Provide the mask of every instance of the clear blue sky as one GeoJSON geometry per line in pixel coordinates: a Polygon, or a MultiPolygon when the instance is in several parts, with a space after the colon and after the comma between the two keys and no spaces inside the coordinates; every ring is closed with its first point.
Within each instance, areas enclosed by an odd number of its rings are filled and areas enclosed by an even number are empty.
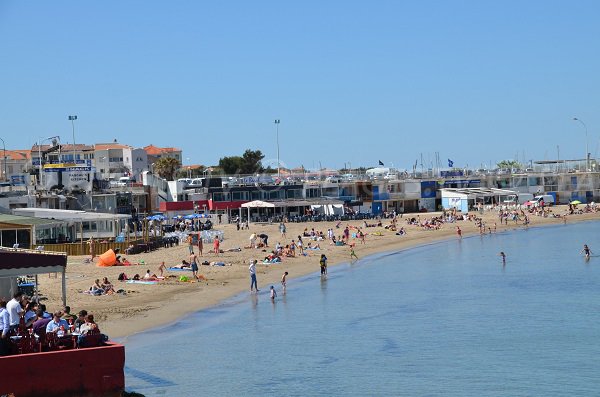
{"type": "Polygon", "coordinates": [[[241,154],[246,148],[260,149],[274,165],[276,154],[274,119],[280,119],[280,158],[287,166],[330,167],[377,165],[378,160],[409,170],[422,152],[426,168],[438,151],[444,167],[448,157],[458,166],[476,167],[505,159],[555,159],[560,146],[560,158],[584,158],[585,129],[571,119],[576,115],[588,125],[590,151],[594,156],[600,148],[600,30],[598,1],[294,1],[4,1],[0,2],[0,134],[9,149],[28,148],[40,137],[60,134],[63,142],[72,142],[68,114],[77,114],[76,143],[118,141],[138,147],[150,144],[183,148],[184,163],[215,164],[221,156],[241,154]]]}

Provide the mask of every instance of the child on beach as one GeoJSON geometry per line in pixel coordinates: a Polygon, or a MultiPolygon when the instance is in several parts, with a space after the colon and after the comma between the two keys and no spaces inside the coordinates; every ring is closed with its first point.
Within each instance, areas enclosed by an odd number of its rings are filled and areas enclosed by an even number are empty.
{"type": "Polygon", "coordinates": [[[358,260],[358,258],[354,250],[354,245],[351,245],[350,248],[350,259],[354,258],[358,260]]]}
{"type": "Polygon", "coordinates": [[[163,276],[163,273],[166,269],[165,263],[163,260],[162,262],[158,269],[159,272],[161,277],[163,276]]]}
{"type": "Polygon", "coordinates": [[[456,226],[456,232],[459,238],[462,238],[462,231],[459,226],[456,226]]]}
{"type": "Polygon", "coordinates": [[[270,297],[273,302],[274,300],[277,295],[276,290],[275,292],[274,286],[271,286],[270,289],[270,297]]]}
{"type": "Polygon", "coordinates": [[[327,257],[323,254],[322,253],[320,260],[320,266],[321,274],[322,276],[327,274],[327,257]]]}
{"type": "Polygon", "coordinates": [[[288,274],[287,270],[282,276],[281,282],[283,291],[285,295],[286,289],[286,284],[287,286],[286,279],[288,274]]]}

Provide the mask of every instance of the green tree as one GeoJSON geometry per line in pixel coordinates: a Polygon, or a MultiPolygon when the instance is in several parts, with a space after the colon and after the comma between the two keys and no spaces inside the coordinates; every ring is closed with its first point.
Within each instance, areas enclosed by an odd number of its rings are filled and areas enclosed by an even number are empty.
{"type": "Polygon", "coordinates": [[[153,171],[163,178],[169,180],[173,180],[176,172],[181,166],[180,162],[176,159],[171,157],[160,157],[153,165],[153,171]]]}
{"type": "Polygon", "coordinates": [[[260,173],[264,171],[264,167],[262,165],[262,160],[264,156],[260,150],[252,151],[254,150],[247,149],[242,156],[232,156],[224,157],[219,160],[219,166],[225,174],[231,175],[236,174],[249,174],[260,173]]]}
{"type": "Polygon", "coordinates": [[[497,167],[499,168],[510,169],[519,169],[523,168],[521,164],[518,161],[514,160],[504,160],[497,163],[497,167]]]}
{"type": "Polygon", "coordinates": [[[243,160],[242,171],[241,173],[246,174],[262,173],[264,169],[262,165],[262,160],[264,156],[260,150],[253,151],[248,148],[244,153],[242,157],[243,160]]]}
{"type": "Polygon", "coordinates": [[[219,161],[218,167],[222,169],[225,174],[230,175],[241,173],[241,169],[243,164],[243,159],[239,156],[231,156],[227,157],[222,157],[219,161]]]}

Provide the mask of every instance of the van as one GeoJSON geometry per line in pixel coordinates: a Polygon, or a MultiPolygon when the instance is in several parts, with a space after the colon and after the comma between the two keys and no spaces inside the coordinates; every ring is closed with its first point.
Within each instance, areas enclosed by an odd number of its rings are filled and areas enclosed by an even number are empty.
{"type": "Polygon", "coordinates": [[[124,177],[120,177],[116,185],[119,186],[128,186],[133,180],[132,178],[125,176],[124,177]]]}
{"type": "Polygon", "coordinates": [[[554,205],[555,203],[554,196],[545,194],[547,195],[541,195],[537,196],[532,200],[531,201],[532,205],[536,207],[541,206],[547,206],[554,205]]]}
{"type": "Polygon", "coordinates": [[[527,193],[516,193],[518,194],[509,195],[506,200],[503,201],[503,204],[508,205],[512,205],[523,204],[528,201],[532,201],[534,198],[533,194],[527,193]]]}

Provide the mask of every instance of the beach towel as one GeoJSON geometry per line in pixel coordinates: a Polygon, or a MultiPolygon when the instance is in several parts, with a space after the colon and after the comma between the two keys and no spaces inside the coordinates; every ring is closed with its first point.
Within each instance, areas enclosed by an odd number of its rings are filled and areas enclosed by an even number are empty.
{"type": "Polygon", "coordinates": [[[189,268],[180,268],[174,267],[170,267],[166,270],[173,271],[190,271],[193,269],[189,268]]]}
{"type": "Polygon", "coordinates": [[[158,281],[153,281],[135,280],[128,280],[127,283],[134,284],[138,284],[153,285],[158,283],[158,281]]]}

